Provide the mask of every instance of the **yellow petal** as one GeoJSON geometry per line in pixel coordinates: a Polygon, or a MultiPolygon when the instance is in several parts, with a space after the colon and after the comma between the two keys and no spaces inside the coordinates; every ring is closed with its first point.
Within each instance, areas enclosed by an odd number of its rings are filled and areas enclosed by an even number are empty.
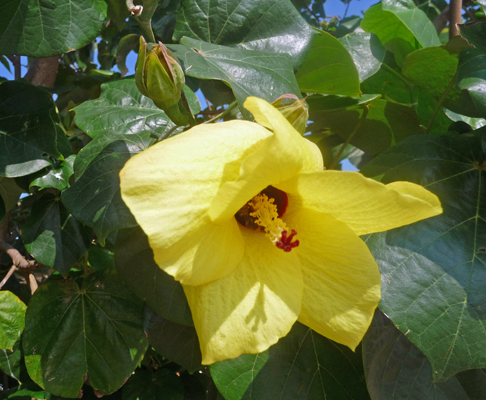
{"type": "Polygon", "coordinates": [[[208,215],[209,208],[221,185],[238,177],[242,160],[250,153],[261,147],[273,134],[256,123],[241,121],[232,121],[213,125],[200,125],[191,129],[186,132],[155,145],[130,159],[120,173],[122,197],[140,225],[147,235],[157,263],[161,268],[181,282],[190,285],[198,285],[222,278],[232,272],[243,256],[244,245],[238,225],[232,215],[217,225],[212,223],[208,215]]]}
{"type": "Polygon", "coordinates": [[[258,122],[273,131],[273,135],[262,146],[248,154],[242,162],[239,174],[233,181],[229,181],[223,184],[215,197],[210,209],[210,218],[217,223],[226,220],[235,214],[242,206],[266,187],[288,179],[302,171],[313,171],[322,170],[323,163],[321,154],[315,145],[302,137],[283,116],[280,112],[264,100],[254,97],[249,97],[245,102],[245,108],[252,112],[258,122]]]}
{"type": "Polygon", "coordinates": [[[296,195],[293,205],[297,207],[305,207],[326,213],[345,223],[359,235],[389,230],[440,214],[442,210],[439,198],[419,185],[408,182],[394,182],[386,185],[367,178],[356,172],[322,171],[323,172],[304,173],[278,185],[279,189],[296,195]]]}
{"type": "Polygon", "coordinates": [[[376,263],[364,242],[346,225],[323,213],[307,209],[300,209],[285,215],[285,222],[297,230],[300,245],[294,250],[301,262],[304,285],[301,313],[298,320],[323,335],[354,350],[367,330],[380,299],[380,273],[376,263]]]}
{"type": "Polygon", "coordinates": [[[289,332],[300,312],[303,284],[299,261],[294,253],[286,253],[276,248],[262,233],[242,228],[247,250],[242,261],[233,272],[225,278],[200,286],[183,286],[191,309],[203,356],[203,364],[210,364],[214,362],[237,357],[242,354],[249,353],[254,354],[262,352],[275,343],[289,332]]]}

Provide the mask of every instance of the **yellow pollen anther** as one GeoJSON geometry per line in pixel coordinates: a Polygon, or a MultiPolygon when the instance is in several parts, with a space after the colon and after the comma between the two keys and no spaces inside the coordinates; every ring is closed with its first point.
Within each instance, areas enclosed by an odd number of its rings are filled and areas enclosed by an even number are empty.
{"type": "Polygon", "coordinates": [[[261,193],[252,198],[251,202],[251,207],[254,211],[249,214],[256,219],[254,222],[264,228],[267,237],[274,243],[278,242],[280,240],[283,231],[287,231],[288,229],[284,222],[279,217],[277,207],[274,203],[274,199],[269,197],[263,193],[261,193]]]}

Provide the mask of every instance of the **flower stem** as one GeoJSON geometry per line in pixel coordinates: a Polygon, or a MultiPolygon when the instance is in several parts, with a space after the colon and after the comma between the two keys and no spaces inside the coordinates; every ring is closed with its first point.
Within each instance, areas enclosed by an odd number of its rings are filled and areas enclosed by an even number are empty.
{"type": "Polygon", "coordinates": [[[217,121],[226,115],[230,112],[237,106],[237,102],[235,101],[234,101],[228,105],[228,106],[223,112],[208,120],[203,122],[204,123],[211,123],[217,121]]]}
{"type": "Polygon", "coordinates": [[[345,149],[362,125],[367,116],[369,110],[369,106],[365,105],[364,107],[363,105],[363,112],[360,118],[355,127],[349,136],[346,140],[342,145],[337,154],[331,163],[328,169],[334,169],[338,163],[341,156],[345,149]]]}
{"type": "Polygon", "coordinates": [[[452,89],[456,81],[457,75],[456,73],[445,90],[439,99],[432,113],[427,125],[426,129],[426,133],[429,134],[436,116],[449,93],[452,89]]]}
{"type": "Polygon", "coordinates": [[[158,4],[159,0],[143,0],[143,6],[138,5],[134,5],[133,0],[126,0],[126,5],[128,9],[131,13],[134,18],[138,23],[143,35],[147,42],[155,43],[156,42],[154,34],[152,28],[151,23],[151,19],[153,15],[158,4]]]}

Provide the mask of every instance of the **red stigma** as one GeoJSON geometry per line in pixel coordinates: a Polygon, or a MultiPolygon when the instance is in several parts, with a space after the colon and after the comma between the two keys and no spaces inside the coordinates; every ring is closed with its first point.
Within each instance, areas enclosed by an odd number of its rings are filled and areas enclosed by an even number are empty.
{"type": "Polygon", "coordinates": [[[298,233],[293,229],[292,228],[291,233],[287,238],[287,231],[283,231],[280,240],[278,240],[275,244],[279,249],[283,249],[285,252],[289,252],[294,248],[299,246],[300,242],[299,240],[292,241],[293,237],[298,233]]]}

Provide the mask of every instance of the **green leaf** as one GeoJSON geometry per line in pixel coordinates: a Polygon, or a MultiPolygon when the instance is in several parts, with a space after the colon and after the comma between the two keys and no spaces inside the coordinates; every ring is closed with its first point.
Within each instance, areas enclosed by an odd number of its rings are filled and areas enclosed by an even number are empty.
{"type": "Polygon", "coordinates": [[[364,32],[355,32],[338,39],[348,51],[352,57],[359,74],[359,80],[361,82],[375,74],[380,68],[385,56],[385,49],[376,35],[364,32]]]}
{"type": "Polygon", "coordinates": [[[361,94],[359,84],[359,74],[352,57],[344,45],[337,39],[327,32],[320,32],[313,37],[311,47],[304,62],[296,75],[297,81],[301,91],[310,93],[333,94],[337,94],[351,96],[358,96],[361,94]]]}
{"type": "Polygon", "coordinates": [[[309,96],[306,101],[314,117],[319,116],[315,114],[333,111],[357,109],[381,97],[380,95],[372,95],[366,94],[359,97],[352,97],[333,95],[321,96],[319,95],[309,96]]]}
{"type": "Polygon", "coordinates": [[[126,75],[129,71],[126,65],[126,59],[129,53],[132,51],[138,52],[140,35],[136,34],[129,34],[120,39],[116,51],[116,64],[121,73],[122,77],[126,75]]]}
{"type": "Polygon", "coordinates": [[[1,195],[0,196],[0,222],[2,222],[6,214],[6,208],[5,203],[1,195]]]}
{"type": "Polygon", "coordinates": [[[362,81],[361,88],[364,93],[379,93],[387,100],[412,107],[416,102],[414,94],[412,90],[412,84],[410,83],[399,73],[385,64],[383,64],[383,67],[375,74],[363,82],[362,81]]]}
{"type": "Polygon", "coordinates": [[[107,15],[107,6],[104,0],[86,0],[82,1],[62,0],[49,0],[41,2],[32,2],[28,0],[6,0],[2,6],[2,12],[0,18],[0,53],[32,56],[37,57],[46,57],[68,52],[82,47],[93,40],[101,31],[107,15]]]}
{"type": "Polygon", "coordinates": [[[414,48],[423,47],[440,46],[441,44],[436,32],[435,28],[432,23],[423,11],[415,7],[415,4],[410,0],[396,1],[398,0],[384,0],[382,3],[369,8],[365,13],[361,25],[363,30],[376,34],[384,45],[393,38],[400,38],[411,44],[414,48]]]}
{"type": "Polygon", "coordinates": [[[20,337],[24,327],[25,312],[27,307],[16,295],[8,291],[0,291],[0,332],[2,333],[0,336],[0,349],[7,349],[12,350],[14,345],[20,337]]]}
{"type": "Polygon", "coordinates": [[[27,175],[37,171],[51,164],[50,156],[56,158],[60,156],[56,147],[56,133],[55,124],[51,118],[55,113],[55,106],[49,94],[43,90],[28,83],[15,81],[8,81],[0,84],[0,97],[3,101],[0,105],[0,176],[15,177],[27,175]]]}
{"type": "Polygon", "coordinates": [[[86,252],[92,238],[91,230],[87,229],[78,222],[65,208],[60,201],[60,198],[49,192],[45,192],[34,202],[29,220],[23,227],[21,236],[24,244],[27,250],[36,260],[45,265],[54,268],[65,276],[73,266],[86,252]]]}
{"type": "Polygon", "coordinates": [[[334,110],[330,111],[310,108],[310,112],[309,119],[324,132],[323,135],[337,134],[344,139],[348,139],[349,136],[355,132],[350,143],[354,146],[362,150],[370,156],[374,156],[384,151],[399,142],[412,135],[420,135],[424,133],[413,109],[408,107],[381,99],[377,99],[368,104],[369,110],[370,111],[355,133],[363,112],[363,108],[355,109],[334,110]]]}
{"type": "Polygon", "coordinates": [[[473,102],[481,117],[486,118],[486,48],[483,50],[475,48],[467,48],[460,53],[458,69],[457,70],[457,85],[458,89],[467,90],[473,102]]]}
{"type": "Polygon", "coordinates": [[[74,120],[77,126],[87,133],[90,137],[95,138],[99,135],[105,135],[110,133],[119,135],[128,134],[135,134],[147,131],[152,133],[157,137],[161,137],[168,126],[169,119],[163,111],[156,107],[152,100],[142,95],[136,86],[135,79],[131,78],[106,83],[101,86],[101,94],[98,99],[84,102],[74,109],[76,113],[74,120]]]}
{"type": "Polygon", "coordinates": [[[197,96],[191,89],[189,86],[185,85],[183,90],[187,100],[192,113],[196,116],[201,110],[201,105],[197,96]]]}
{"type": "Polygon", "coordinates": [[[297,322],[287,336],[283,338],[275,345],[265,352],[255,355],[243,355],[235,359],[216,363],[210,366],[211,375],[218,389],[226,400],[249,399],[313,399],[346,400],[350,399],[361,400],[369,399],[364,378],[361,355],[353,352],[347,348],[319,335],[305,326],[297,322]]]}
{"type": "Polygon", "coordinates": [[[20,380],[21,356],[20,345],[21,341],[20,338],[16,341],[11,350],[9,349],[0,349],[0,371],[3,371],[5,374],[10,376],[18,381],[20,380]]]}
{"type": "Polygon", "coordinates": [[[148,345],[142,327],[143,305],[123,283],[114,270],[106,270],[91,274],[86,279],[50,280],[41,285],[34,294],[29,304],[23,341],[23,345],[28,371],[33,380],[52,394],[65,397],[77,397],[85,379],[89,379],[90,385],[102,394],[109,394],[118,389],[130,375],[142,358],[148,345]]]}
{"type": "Polygon", "coordinates": [[[199,369],[203,368],[201,364],[202,358],[196,331],[194,327],[180,324],[168,320],[160,316],[146,306],[144,321],[144,329],[150,344],[157,352],[166,358],[180,365],[192,373],[199,369]]]}
{"type": "Polygon", "coordinates": [[[88,261],[89,265],[93,270],[97,271],[109,268],[115,268],[114,257],[114,253],[106,247],[104,248],[99,245],[93,245],[89,247],[88,256],[88,261]]]}
{"type": "Polygon", "coordinates": [[[115,230],[135,226],[136,222],[121,198],[119,172],[131,156],[146,148],[162,137],[170,126],[167,115],[156,107],[150,99],[141,95],[136,86],[133,78],[104,84],[101,98],[95,101],[87,102],[76,108],[75,122],[94,139],[78,153],[74,165],[75,181],[73,185],[62,193],[62,200],[67,209],[80,221],[93,228],[102,244],[109,233],[115,230]]]}
{"type": "MultiPolygon", "coordinates": [[[[457,54],[449,53],[445,47],[441,46],[417,50],[411,53],[406,58],[402,70],[403,75],[421,88],[426,93],[435,98],[439,98],[444,92],[456,73],[458,62],[457,54]]],[[[457,97],[459,94],[457,89],[448,96],[451,97],[457,97]]]]}
{"type": "Polygon", "coordinates": [[[446,109],[445,114],[453,121],[461,121],[466,123],[476,129],[486,126],[486,119],[480,118],[472,118],[459,114],[458,114],[446,109]]]}
{"type": "Polygon", "coordinates": [[[15,207],[18,201],[22,191],[16,184],[14,179],[0,177],[0,196],[3,200],[5,205],[5,210],[6,212],[10,211],[13,207],[15,207]]]}
{"type": "Polygon", "coordinates": [[[450,378],[444,382],[432,382],[432,368],[423,353],[408,340],[406,335],[402,334],[384,314],[377,310],[372,323],[363,341],[363,357],[367,380],[367,384],[371,397],[376,400],[423,399],[450,400],[478,400],[486,397],[486,370],[470,370],[462,372],[450,378]]]}
{"type": "Polygon", "coordinates": [[[486,333],[484,329],[486,321],[486,298],[485,293],[486,278],[483,272],[486,262],[486,153],[486,132],[483,127],[472,135],[415,136],[400,143],[370,162],[362,171],[366,176],[381,177],[381,182],[410,181],[423,186],[438,196],[444,210],[443,214],[411,225],[386,232],[371,235],[366,242],[378,263],[382,274],[382,300],[379,306],[393,321],[396,326],[423,352],[431,363],[434,380],[443,380],[462,370],[486,367],[486,333]]]}
{"type": "Polygon", "coordinates": [[[183,0],[177,18],[174,39],[179,40],[184,36],[206,42],[227,46],[236,46],[244,49],[277,53],[291,54],[294,68],[298,68],[303,61],[312,37],[312,30],[289,0],[247,0],[243,2],[239,0],[183,0]]]}
{"type": "Polygon", "coordinates": [[[121,230],[117,238],[115,249],[115,265],[120,274],[132,288],[137,295],[144,300],[147,305],[159,315],[173,322],[189,326],[193,326],[191,314],[184,292],[180,283],[162,270],[155,264],[153,252],[149,245],[147,237],[139,226],[134,228],[121,230]]]}
{"type": "Polygon", "coordinates": [[[30,187],[37,186],[41,189],[48,188],[54,188],[62,191],[69,186],[69,178],[74,174],[73,166],[76,155],[71,155],[63,161],[50,166],[45,170],[40,171],[35,175],[39,177],[37,177],[30,183],[30,187]]]}
{"type": "Polygon", "coordinates": [[[171,43],[176,23],[177,17],[177,12],[181,5],[181,0],[172,0],[166,1],[159,2],[156,10],[152,18],[152,28],[154,32],[156,39],[160,40],[164,43],[171,43]]]}
{"type": "Polygon", "coordinates": [[[184,386],[181,378],[174,372],[167,369],[162,369],[154,372],[138,369],[130,378],[124,386],[122,390],[122,400],[184,400],[184,386]]]}
{"type": "MultiPolygon", "coordinates": [[[[155,140],[150,131],[143,131],[139,133],[124,134],[108,131],[104,135],[100,135],[81,150],[77,155],[74,165],[76,181],[67,189],[62,192],[62,202],[75,218],[94,229],[101,244],[104,245],[105,240],[109,233],[116,230],[136,226],[136,221],[121,198],[119,172],[131,156],[149,147],[155,140]]],[[[137,126],[136,130],[143,129],[137,126]]]]}
{"type": "Polygon", "coordinates": [[[465,38],[469,43],[473,45],[477,48],[486,49],[486,39],[485,41],[486,33],[486,23],[483,21],[477,21],[463,25],[459,25],[461,36],[465,38]]]}
{"type": "MultiPolygon", "coordinates": [[[[457,54],[450,53],[444,46],[418,50],[411,53],[407,56],[403,65],[402,72],[405,77],[415,84],[419,86],[422,91],[437,100],[441,97],[455,77],[458,65],[458,59],[457,54]]],[[[454,85],[446,98],[444,106],[458,113],[474,117],[482,117],[480,113],[466,91],[459,91],[454,85]]]]}
{"type": "Polygon", "coordinates": [[[126,20],[130,15],[130,12],[129,12],[125,2],[123,2],[116,0],[106,0],[108,8],[108,14],[111,21],[117,26],[118,30],[122,30],[125,24],[126,20]]]}
{"type": "Polygon", "coordinates": [[[293,93],[300,97],[300,91],[293,72],[290,55],[284,54],[279,54],[226,47],[203,42],[186,37],[181,40],[182,45],[168,45],[182,63],[185,74],[196,78],[221,80],[231,87],[239,104],[241,111],[249,119],[250,113],[242,107],[245,100],[248,96],[256,96],[271,102],[284,94],[293,93]]]}
{"type": "MultiPolygon", "coordinates": [[[[418,118],[422,126],[427,127],[432,114],[437,104],[437,100],[434,99],[430,96],[420,91],[417,91],[417,105],[415,109],[418,118]]],[[[429,134],[443,134],[447,132],[449,127],[453,121],[447,115],[444,108],[440,107],[434,119],[429,134]]]]}

